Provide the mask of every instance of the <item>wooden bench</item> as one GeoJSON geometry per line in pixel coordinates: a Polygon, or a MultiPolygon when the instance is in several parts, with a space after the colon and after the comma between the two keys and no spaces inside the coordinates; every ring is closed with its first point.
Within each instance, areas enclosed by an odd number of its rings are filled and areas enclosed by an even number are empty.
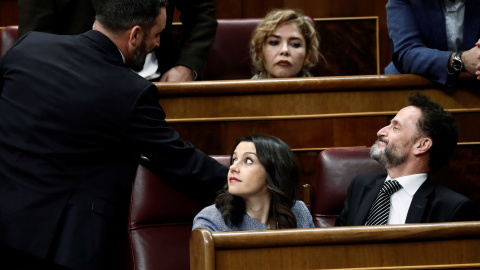
{"type": "Polygon", "coordinates": [[[480,222],[460,222],[456,223],[446,223],[402,225],[299,229],[262,231],[220,232],[213,233],[205,229],[197,229],[193,231],[190,240],[190,255],[191,269],[200,270],[228,269],[232,270],[241,269],[369,269],[480,269],[480,222]]]}

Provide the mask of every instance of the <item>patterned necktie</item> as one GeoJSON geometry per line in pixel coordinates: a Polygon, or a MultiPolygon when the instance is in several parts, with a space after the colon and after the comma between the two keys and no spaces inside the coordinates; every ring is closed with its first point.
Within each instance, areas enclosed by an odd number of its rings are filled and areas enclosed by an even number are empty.
{"type": "Polygon", "coordinates": [[[402,187],[397,180],[389,180],[385,181],[370,210],[367,220],[366,225],[386,225],[388,220],[389,213],[390,207],[390,196],[397,191],[402,187]]]}

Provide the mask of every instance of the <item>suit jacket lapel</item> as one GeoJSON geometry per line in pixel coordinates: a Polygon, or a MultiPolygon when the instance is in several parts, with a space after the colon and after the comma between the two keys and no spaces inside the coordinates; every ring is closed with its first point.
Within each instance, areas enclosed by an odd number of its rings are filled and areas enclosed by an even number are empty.
{"type": "Polygon", "coordinates": [[[355,219],[354,224],[359,226],[364,225],[368,216],[369,211],[381,188],[387,176],[387,173],[376,174],[375,178],[370,181],[368,185],[365,186],[363,192],[360,196],[361,196],[360,204],[358,208],[358,212],[355,219]]]}
{"type": "Polygon", "coordinates": [[[407,215],[405,223],[420,223],[424,214],[427,202],[428,202],[430,194],[432,193],[436,185],[429,177],[420,187],[414,195],[410,206],[407,215]]]}
{"type": "Polygon", "coordinates": [[[463,50],[468,50],[473,47],[480,37],[480,17],[479,13],[480,9],[480,1],[476,0],[466,0],[465,5],[464,29],[463,36],[463,40],[461,48],[463,50]]]}

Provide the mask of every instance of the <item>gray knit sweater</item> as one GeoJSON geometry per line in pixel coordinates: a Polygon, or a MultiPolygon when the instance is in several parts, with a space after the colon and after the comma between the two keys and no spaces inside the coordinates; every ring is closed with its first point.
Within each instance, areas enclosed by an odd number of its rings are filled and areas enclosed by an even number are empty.
{"type": "MultiPolygon", "coordinates": [[[[215,205],[210,205],[198,213],[194,219],[193,224],[193,229],[200,228],[206,228],[213,232],[228,231],[262,230],[268,229],[267,225],[252,218],[245,213],[242,222],[239,226],[227,225],[224,220],[220,212],[215,205]]],[[[314,226],[312,216],[303,201],[296,201],[292,209],[292,210],[296,217],[297,221],[297,228],[309,228],[314,226]]]]}

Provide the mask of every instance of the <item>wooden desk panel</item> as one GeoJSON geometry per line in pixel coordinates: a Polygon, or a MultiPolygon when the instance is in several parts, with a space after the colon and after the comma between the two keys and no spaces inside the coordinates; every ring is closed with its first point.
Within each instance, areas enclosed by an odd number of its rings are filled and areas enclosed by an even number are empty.
{"type": "Polygon", "coordinates": [[[464,269],[480,269],[480,257],[478,253],[480,246],[480,222],[460,222],[458,223],[448,223],[355,227],[282,230],[212,233],[207,230],[203,229],[193,231],[190,240],[191,269],[464,269]]]}
{"type": "MultiPolygon", "coordinates": [[[[322,149],[330,147],[371,146],[376,139],[376,133],[379,129],[387,124],[392,116],[371,116],[367,117],[350,117],[306,119],[253,120],[235,121],[193,122],[169,123],[171,127],[177,130],[183,139],[191,142],[198,148],[210,154],[230,154],[235,143],[241,136],[251,133],[261,133],[274,135],[285,141],[288,145],[294,149],[304,150],[309,149],[322,149]]],[[[480,136],[476,137],[480,140],[480,136]]]]}
{"type": "Polygon", "coordinates": [[[464,83],[458,87],[450,90],[440,88],[425,78],[414,75],[391,75],[309,78],[215,81],[168,83],[156,83],[161,97],[160,101],[167,114],[167,119],[171,122],[198,122],[256,120],[294,119],[300,119],[384,115],[394,114],[400,109],[408,104],[407,97],[412,91],[419,91],[427,95],[447,109],[458,112],[469,111],[476,112],[480,111],[480,96],[479,92],[480,84],[474,77],[464,74],[463,79],[464,83]]]}

